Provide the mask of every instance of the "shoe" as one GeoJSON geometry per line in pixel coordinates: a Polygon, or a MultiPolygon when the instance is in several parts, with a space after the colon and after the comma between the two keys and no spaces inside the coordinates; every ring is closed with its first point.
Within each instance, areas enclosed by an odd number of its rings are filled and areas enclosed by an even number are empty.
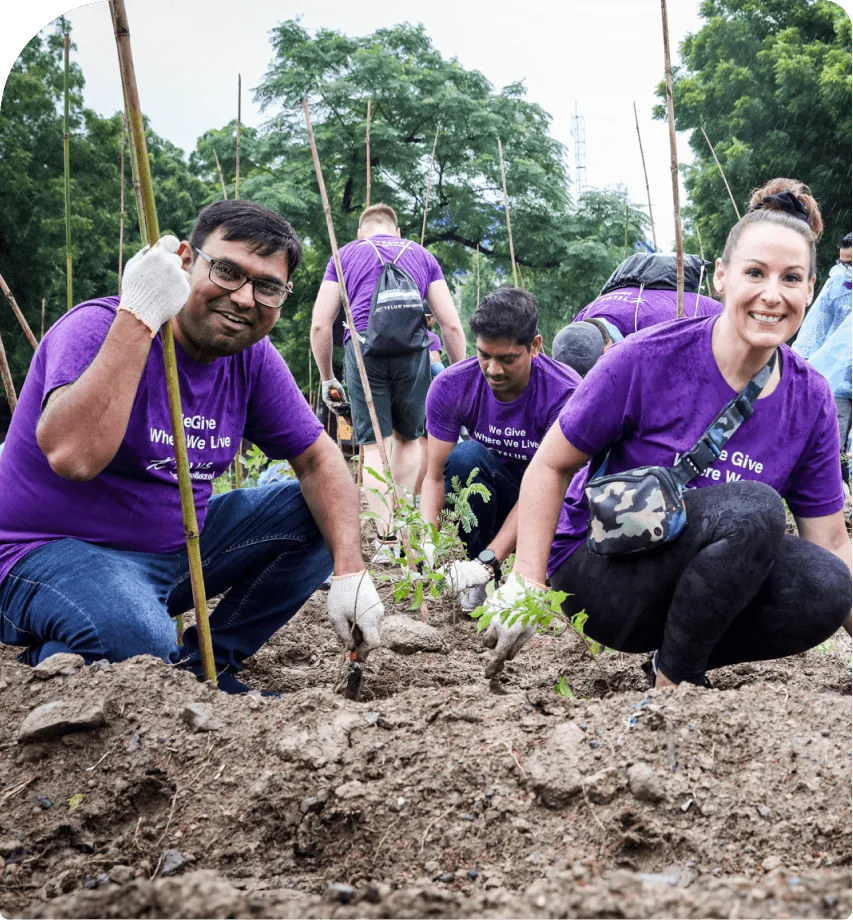
{"type": "MultiPolygon", "coordinates": [[[[641,668],[646,676],[648,681],[648,685],[650,689],[654,688],[658,671],[658,660],[659,650],[655,650],[647,661],[642,664],[641,668]]],[[[704,676],[702,686],[706,689],[713,689],[713,686],[707,676],[704,676]]]]}
{"type": "Polygon", "coordinates": [[[259,695],[263,697],[276,698],[283,698],[283,694],[270,691],[260,691],[253,689],[229,672],[227,671],[217,675],[217,686],[220,691],[230,694],[242,694],[259,695]]]}
{"type": "Polygon", "coordinates": [[[380,540],[378,539],[374,541],[375,552],[371,559],[371,565],[393,565],[399,562],[402,556],[402,550],[400,541],[396,539],[390,540],[380,540]]]}
{"type": "Polygon", "coordinates": [[[480,585],[476,585],[467,589],[462,593],[460,603],[461,609],[465,612],[470,612],[486,603],[487,595],[485,586],[480,585]]]}

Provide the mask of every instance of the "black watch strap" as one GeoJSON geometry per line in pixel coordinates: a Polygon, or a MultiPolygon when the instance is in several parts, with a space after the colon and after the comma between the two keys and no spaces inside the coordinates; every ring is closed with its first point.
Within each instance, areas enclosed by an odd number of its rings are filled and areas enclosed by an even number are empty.
{"type": "Polygon", "coordinates": [[[494,551],[487,549],[479,554],[477,558],[480,563],[490,568],[492,571],[496,586],[499,582],[502,573],[500,564],[494,551]]]}

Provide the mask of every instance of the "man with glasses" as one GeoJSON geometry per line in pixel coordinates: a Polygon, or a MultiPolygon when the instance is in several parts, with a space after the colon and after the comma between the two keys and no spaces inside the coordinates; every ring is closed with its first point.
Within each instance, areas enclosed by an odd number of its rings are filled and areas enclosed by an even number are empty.
{"type": "Polygon", "coordinates": [[[207,596],[228,592],[210,617],[219,688],[238,694],[250,688],[236,677],[244,661],[296,612],[334,569],[327,610],[339,637],[363,659],[378,643],[383,608],[361,558],[357,492],[345,462],[311,411],[284,362],[267,337],[285,306],[303,250],[291,226],[276,214],[248,201],[219,201],[202,210],[188,242],[166,237],[128,262],[121,296],[88,301],[64,315],[47,333],[30,368],[0,461],[4,486],[0,508],[0,642],[26,647],[21,657],[34,666],[56,652],[79,653],[88,662],[152,654],[201,674],[197,630],[189,628],[179,649],[173,616],[193,607],[165,383],[161,324],[172,323],[207,596]],[[212,481],[228,468],[244,436],[274,459],[288,459],[298,479],[211,497],[212,481]]]}

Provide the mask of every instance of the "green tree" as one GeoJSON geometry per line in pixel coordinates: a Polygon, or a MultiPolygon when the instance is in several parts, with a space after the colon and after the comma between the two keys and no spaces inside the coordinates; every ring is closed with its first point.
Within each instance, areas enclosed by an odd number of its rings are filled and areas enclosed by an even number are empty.
{"type": "MultiPolygon", "coordinates": [[[[691,204],[690,215],[701,232],[706,256],[721,254],[727,233],[736,217],[701,130],[703,126],[713,144],[742,213],[752,190],[777,175],[799,178],[810,186],[821,206],[826,228],[818,252],[823,270],[837,259],[836,241],[851,227],[851,21],[842,8],[830,0],[703,0],[700,10],[706,22],[696,34],[688,36],[679,48],[684,69],[675,75],[673,93],[677,129],[693,129],[689,141],[696,160],[685,169],[685,181],[691,204]]],[[[656,117],[666,117],[662,106],[657,106],[656,117]]],[[[663,99],[663,85],[657,93],[663,99]]]]}

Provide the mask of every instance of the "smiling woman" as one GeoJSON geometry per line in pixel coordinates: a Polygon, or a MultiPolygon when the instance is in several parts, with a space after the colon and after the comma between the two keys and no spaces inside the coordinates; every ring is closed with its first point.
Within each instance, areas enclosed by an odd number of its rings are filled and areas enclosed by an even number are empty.
{"type": "MultiPolygon", "coordinates": [[[[703,685],[707,670],[738,662],[787,656],[813,647],[836,631],[850,613],[850,548],[842,513],[844,501],[833,400],[826,380],[784,343],[798,330],[815,284],[815,243],[822,226],[818,205],[801,183],[779,178],[753,194],[751,211],[733,227],[714,279],[725,303],[722,315],[661,324],[616,343],[593,367],[548,433],[525,474],[520,491],[515,572],[529,582],[543,582],[547,571],[553,587],[569,594],[562,607],[568,617],[587,610],[586,635],[623,652],[655,651],[647,668],[656,687],[683,681],[703,685]],[[640,497],[639,486],[652,471],[675,480],[681,527],[671,529],[663,507],[640,497]],[[800,537],[786,536],[783,497],[797,520],[800,537]],[[604,462],[612,495],[605,494],[599,474],[604,462]],[[570,476],[592,458],[592,463],[567,486],[570,476]],[[589,500],[603,503],[592,521],[589,500]],[[612,528],[602,537],[602,521],[612,528]]],[[[498,647],[492,669],[515,655],[530,634],[493,616],[485,640],[498,647]]],[[[492,613],[511,610],[518,599],[502,587],[488,601],[492,613]]]]}

